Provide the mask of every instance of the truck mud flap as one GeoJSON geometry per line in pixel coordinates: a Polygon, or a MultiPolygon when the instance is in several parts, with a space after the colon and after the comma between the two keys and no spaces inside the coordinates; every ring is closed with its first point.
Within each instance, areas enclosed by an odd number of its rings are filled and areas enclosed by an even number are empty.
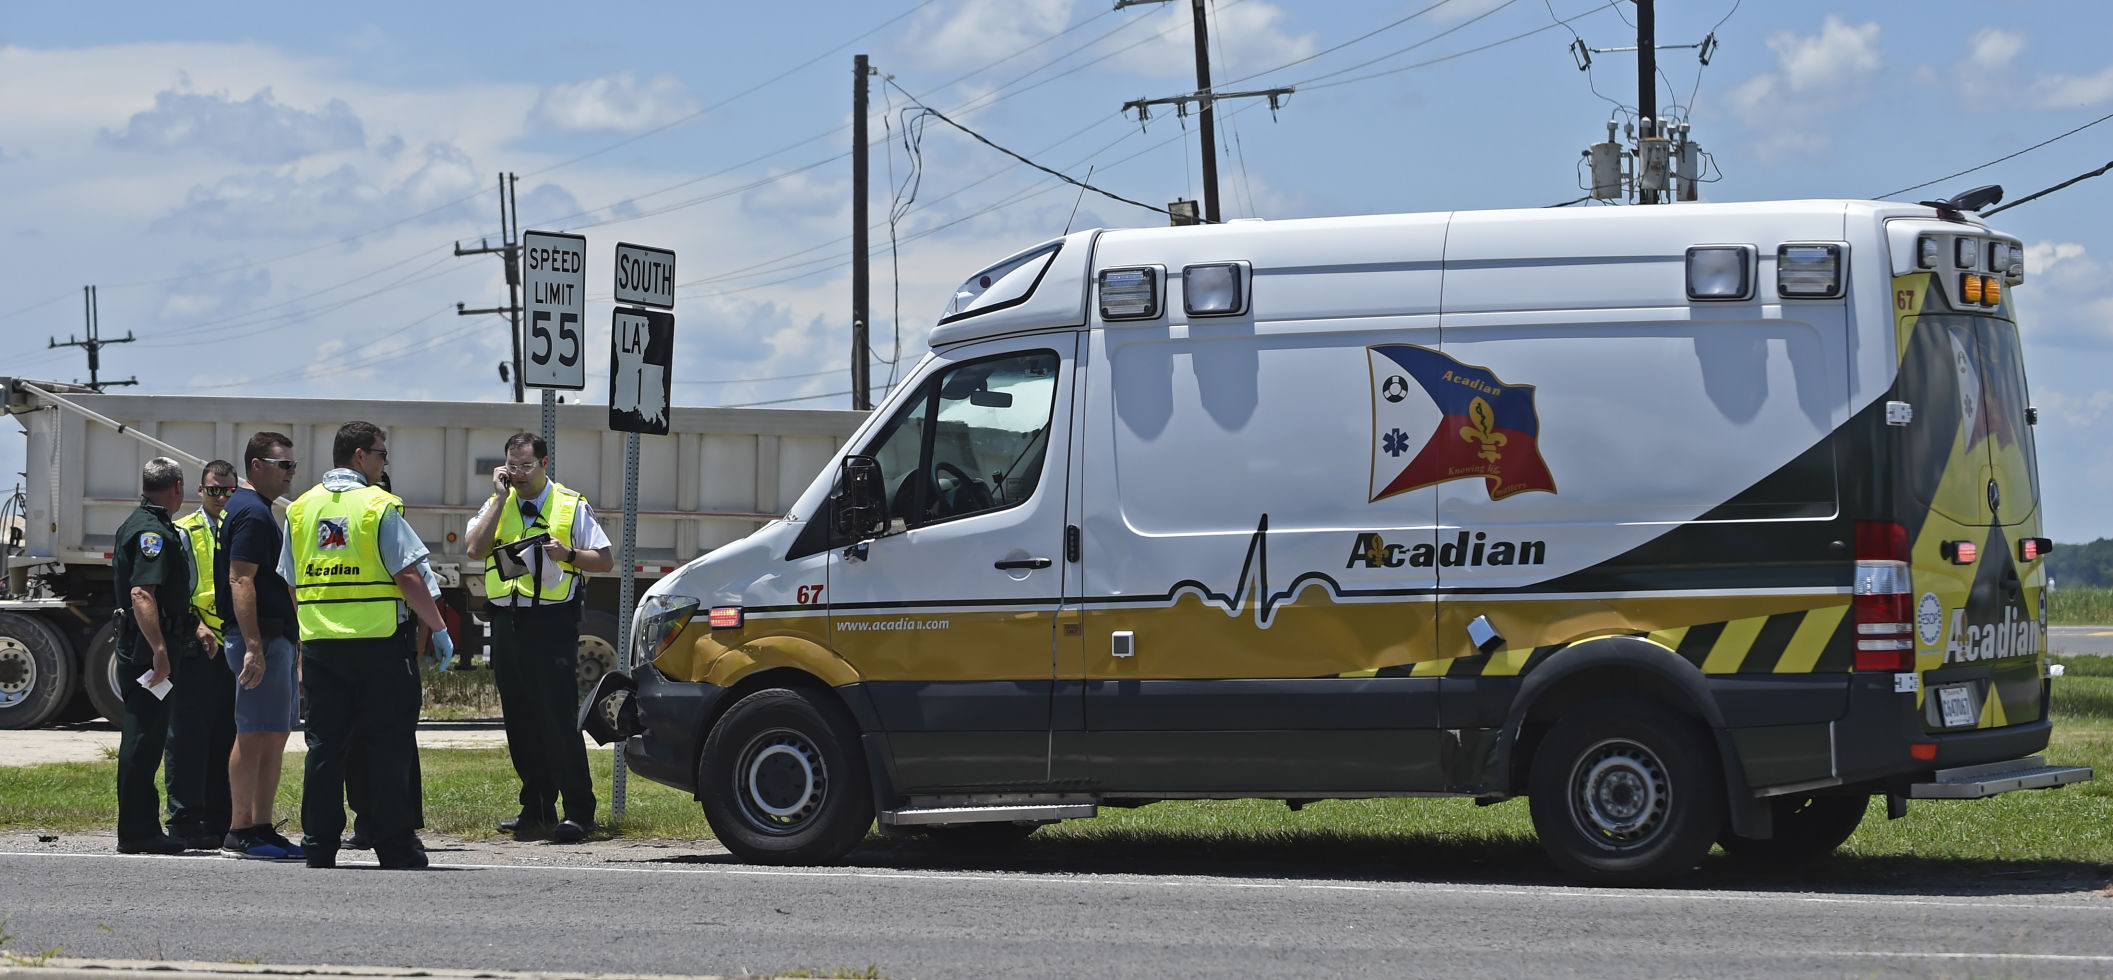
{"type": "Polygon", "coordinates": [[[582,703],[577,721],[580,729],[592,737],[600,746],[627,739],[644,731],[638,719],[637,707],[633,697],[636,691],[636,683],[621,671],[610,671],[603,674],[590,694],[582,703]]]}
{"type": "Polygon", "coordinates": [[[2094,775],[2092,767],[2047,765],[2042,756],[2035,755],[2008,761],[1937,770],[1931,781],[1912,784],[1907,795],[1912,798],[1935,799],[1978,799],[2018,790],[2051,788],[2090,780],[2094,775]]]}

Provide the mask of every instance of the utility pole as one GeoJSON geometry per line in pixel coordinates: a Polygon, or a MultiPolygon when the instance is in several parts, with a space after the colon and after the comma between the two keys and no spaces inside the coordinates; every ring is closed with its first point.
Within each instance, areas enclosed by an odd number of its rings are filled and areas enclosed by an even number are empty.
{"type": "Polygon", "coordinates": [[[868,78],[873,72],[864,53],[854,57],[853,163],[852,242],[852,347],[850,365],[853,408],[862,411],[871,410],[870,369],[868,350],[870,326],[868,245],[868,128],[867,124],[868,78]]]}
{"type": "Polygon", "coordinates": [[[499,180],[502,244],[498,247],[491,247],[487,239],[480,239],[480,247],[465,249],[457,241],[453,249],[456,256],[498,254],[502,256],[509,296],[507,306],[490,308],[470,309],[458,301],[458,315],[502,314],[509,317],[512,345],[512,359],[509,371],[502,367],[502,375],[510,375],[514,403],[524,402],[524,386],[521,375],[522,341],[520,318],[522,310],[518,296],[520,284],[519,265],[519,227],[515,187],[519,176],[509,173],[500,173],[499,180]]]}
{"type": "MultiPolygon", "coordinates": [[[[1141,123],[1149,117],[1147,106],[1173,104],[1180,115],[1186,115],[1188,103],[1197,104],[1201,156],[1203,221],[1216,224],[1222,220],[1219,202],[1213,103],[1218,100],[1251,97],[1268,97],[1272,111],[1280,107],[1282,97],[1293,93],[1292,87],[1232,93],[1212,93],[1210,77],[1205,0],[1189,0],[1192,9],[1197,88],[1194,94],[1156,99],[1133,100],[1124,104],[1124,112],[1136,108],[1141,123]]],[[[1161,3],[1169,0],[1115,0],[1114,10],[1145,3],[1161,3]]]]}
{"type": "Polygon", "coordinates": [[[102,381],[99,376],[100,359],[99,354],[101,348],[111,344],[133,342],[135,338],[129,330],[123,339],[103,340],[99,335],[99,321],[96,298],[96,286],[84,286],[85,340],[75,340],[70,333],[66,344],[59,344],[54,338],[50,338],[48,349],[63,347],[81,347],[86,349],[90,379],[85,386],[99,393],[109,386],[129,386],[138,384],[136,376],[122,381],[102,381]]]}
{"type": "MultiPolygon", "coordinates": [[[[1658,114],[1655,97],[1656,79],[1655,0],[1635,0],[1637,8],[1637,49],[1640,135],[1639,149],[1643,150],[1650,140],[1659,138],[1656,128],[1658,114]]],[[[1637,204],[1658,204],[1657,190],[1640,180],[1637,204]]],[[[1651,162],[1647,154],[1639,158],[1638,175],[1643,176],[1651,162]]]]}

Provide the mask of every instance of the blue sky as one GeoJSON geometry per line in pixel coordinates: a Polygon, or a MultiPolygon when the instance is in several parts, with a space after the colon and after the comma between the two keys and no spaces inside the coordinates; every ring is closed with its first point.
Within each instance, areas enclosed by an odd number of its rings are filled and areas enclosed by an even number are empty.
{"type": "MultiPolygon", "coordinates": [[[[911,164],[899,127],[908,92],[1010,148],[1128,197],[1157,204],[1199,194],[1193,131],[1164,111],[1142,129],[1120,104],[1194,88],[1186,3],[1113,9],[1109,0],[883,0],[762,4],[262,4],[59,4],[16,0],[0,27],[0,374],[70,380],[85,373],[80,351],[45,348],[81,328],[80,286],[98,284],[103,333],[139,339],[105,351],[106,374],[142,377],[140,392],[505,400],[496,367],[509,346],[498,319],[457,317],[453,304],[500,305],[505,289],[496,258],[454,258],[451,245],[498,234],[495,174],[515,171],[525,226],[585,233],[596,263],[621,239],[678,250],[677,403],[847,407],[850,59],[863,51],[876,67],[873,165],[875,346],[890,356],[899,293],[904,364],[915,358],[949,288],[990,260],[1065,228],[1157,224],[1160,216],[1073,190],[931,121],[922,131],[917,192],[898,224],[899,274],[888,261],[886,218],[911,164]]],[[[1633,54],[1603,54],[1580,73],[1566,45],[1631,46],[1633,4],[1600,0],[1213,1],[1214,76],[1223,87],[1298,87],[1279,111],[1250,100],[1221,123],[1221,199],[1227,215],[1271,217],[1538,206],[1579,197],[1578,154],[1636,94],[1633,54]]],[[[1664,0],[1659,43],[1720,42],[1706,68],[1686,49],[1661,53],[1660,103],[1680,106],[1716,165],[1708,200],[1876,196],[1977,166],[2113,113],[2112,8],[2096,0],[1864,2],[1664,0]]],[[[2110,176],[1997,216],[2032,248],[2028,281],[2017,291],[2036,405],[2046,517],[2058,541],[2113,536],[2113,380],[2110,176]]],[[[2014,198],[2113,160],[2113,121],[1903,197],[1911,200],[2001,182],[2014,198]]],[[[591,366],[607,369],[607,264],[590,269],[591,366]]],[[[11,424],[0,438],[0,483],[23,467],[11,424]]]]}

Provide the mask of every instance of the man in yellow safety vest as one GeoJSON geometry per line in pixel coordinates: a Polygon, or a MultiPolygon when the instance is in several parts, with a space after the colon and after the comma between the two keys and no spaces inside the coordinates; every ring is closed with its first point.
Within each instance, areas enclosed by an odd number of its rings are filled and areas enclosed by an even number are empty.
{"type": "Polygon", "coordinates": [[[341,425],[333,444],[334,469],[289,507],[281,574],[294,586],[309,714],[302,802],[303,848],[309,868],[334,868],[345,824],[344,789],[348,753],[355,738],[362,743],[367,773],[371,836],[378,863],[385,868],[424,868],[428,860],[416,846],[415,732],[421,700],[412,647],[414,629],[410,614],[433,631],[433,643],[451,654],[451,644],[438,608],[418,567],[428,551],[403,518],[401,499],[371,484],[389,458],[384,434],[371,423],[356,421],[341,425]]]}

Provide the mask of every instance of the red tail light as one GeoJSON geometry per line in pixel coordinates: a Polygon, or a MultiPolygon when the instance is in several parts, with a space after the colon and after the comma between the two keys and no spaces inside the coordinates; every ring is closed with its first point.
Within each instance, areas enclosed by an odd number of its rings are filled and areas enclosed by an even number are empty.
{"type": "Polygon", "coordinates": [[[1855,524],[1856,576],[1852,603],[1856,638],[1854,669],[1860,671],[1902,671],[1914,669],[1911,563],[1911,554],[1906,527],[1894,522],[1860,521],[1855,524]]]}

